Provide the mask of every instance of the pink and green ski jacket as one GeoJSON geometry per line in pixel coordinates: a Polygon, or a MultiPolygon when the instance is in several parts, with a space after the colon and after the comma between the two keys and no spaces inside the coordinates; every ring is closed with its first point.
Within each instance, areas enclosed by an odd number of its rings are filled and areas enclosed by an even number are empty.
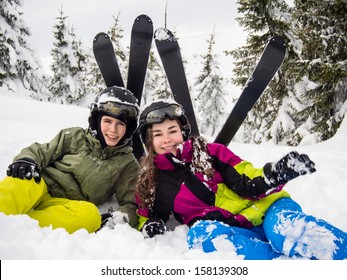
{"type": "MultiPolygon", "coordinates": [[[[198,172],[191,169],[192,152],[192,140],[185,141],[175,157],[169,153],[155,156],[154,160],[158,170],[156,193],[154,204],[151,210],[138,207],[139,220],[138,229],[141,229],[146,220],[153,217],[161,219],[166,222],[171,214],[181,223],[190,226],[198,220],[215,220],[222,221],[230,225],[248,228],[262,224],[266,210],[275,201],[283,197],[289,197],[288,193],[282,190],[283,185],[273,188],[267,184],[264,177],[263,168],[255,168],[250,162],[243,160],[232,152],[224,145],[213,143],[207,144],[207,151],[212,159],[212,165],[215,171],[214,176],[210,179],[198,172]]],[[[140,201],[137,196],[138,206],[140,201]]]]}

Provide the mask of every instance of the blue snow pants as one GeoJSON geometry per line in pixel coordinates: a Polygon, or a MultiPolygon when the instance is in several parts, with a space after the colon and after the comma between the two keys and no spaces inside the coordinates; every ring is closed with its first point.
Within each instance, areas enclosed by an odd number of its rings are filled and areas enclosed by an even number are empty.
{"type": "Polygon", "coordinates": [[[194,249],[201,249],[205,252],[212,252],[218,250],[233,250],[239,255],[243,255],[245,260],[269,260],[277,258],[281,256],[299,256],[310,259],[315,259],[336,260],[347,259],[347,233],[333,226],[327,222],[304,213],[299,205],[290,198],[282,198],[271,205],[267,211],[263,225],[248,229],[230,226],[218,221],[214,221],[202,220],[197,222],[189,229],[187,239],[189,248],[194,249]]]}

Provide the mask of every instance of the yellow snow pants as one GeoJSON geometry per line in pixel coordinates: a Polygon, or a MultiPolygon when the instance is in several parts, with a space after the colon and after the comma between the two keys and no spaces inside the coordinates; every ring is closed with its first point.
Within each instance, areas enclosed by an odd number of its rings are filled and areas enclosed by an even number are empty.
{"type": "Polygon", "coordinates": [[[67,232],[72,233],[80,229],[84,228],[90,233],[95,232],[101,226],[101,216],[97,207],[91,202],[52,197],[47,190],[47,186],[43,179],[38,185],[33,179],[29,180],[25,180],[9,177],[5,177],[0,183],[0,211],[8,215],[25,214],[38,221],[41,227],[52,226],[52,228],[64,228],[67,232]]]}

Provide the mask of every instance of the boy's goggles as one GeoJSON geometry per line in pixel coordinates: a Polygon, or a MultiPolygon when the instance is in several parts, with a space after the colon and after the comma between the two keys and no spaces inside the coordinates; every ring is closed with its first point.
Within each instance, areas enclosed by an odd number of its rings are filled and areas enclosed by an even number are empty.
{"type": "Polygon", "coordinates": [[[138,114],[138,109],[134,106],[130,105],[126,105],[118,103],[112,102],[107,102],[105,103],[100,103],[98,109],[100,111],[105,112],[114,116],[119,116],[123,114],[127,118],[137,118],[138,114]]]}

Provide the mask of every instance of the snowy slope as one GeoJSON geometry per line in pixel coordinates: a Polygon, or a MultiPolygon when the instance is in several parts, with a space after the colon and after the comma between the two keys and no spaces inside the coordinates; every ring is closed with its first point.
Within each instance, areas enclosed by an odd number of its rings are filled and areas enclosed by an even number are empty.
{"type": "MultiPolygon", "coordinates": [[[[35,221],[24,215],[18,216],[6,216],[0,212],[0,259],[5,260],[41,259],[62,260],[72,259],[83,260],[108,260],[112,259],[149,260],[159,259],[164,260],[219,260],[242,259],[242,256],[236,256],[235,252],[218,252],[206,254],[200,251],[188,250],[185,239],[188,227],[180,225],[172,231],[151,239],[144,239],[140,233],[126,225],[119,225],[113,230],[106,228],[94,234],[88,234],[84,229],[70,235],[62,229],[40,228],[35,221]]],[[[307,153],[316,163],[317,172],[297,179],[287,184],[286,189],[306,212],[327,220],[337,227],[347,231],[347,206],[346,202],[347,192],[347,148],[346,144],[347,132],[347,121],[345,120],[335,137],[323,143],[297,147],[296,150],[307,153]]],[[[72,106],[53,104],[15,97],[5,92],[0,92],[0,179],[5,176],[7,166],[15,155],[24,147],[34,142],[47,142],[62,128],[73,126],[87,127],[88,109],[72,106]]],[[[254,145],[235,143],[231,143],[230,147],[235,153],[259,166],[269,161],[277,160],[292,149],[292,147],[268,145],[254,145]]]]}

